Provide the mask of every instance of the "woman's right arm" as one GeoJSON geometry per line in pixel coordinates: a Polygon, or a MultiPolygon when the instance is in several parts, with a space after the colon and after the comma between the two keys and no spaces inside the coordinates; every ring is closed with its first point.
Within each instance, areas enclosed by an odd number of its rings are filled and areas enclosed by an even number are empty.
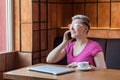
{"type": "Polygon", "coordinates": [[[55,63],[59,61],[64,58],[65,54],[66,54],[64,48],[66,45],[66,43],[62,42],[61,44],[54,49],[48,54],[47,59],[46,58],[47,63],[55,63]]]}
{"type": "Polygon", "coordinates": [[[55,63],[59,61],[64,58],[64,57],[66,53],[64,49],[68,42],[70,42],[70,40],[68,40],[68,38],[67,34],[69,31],[69,30],[64,33],[63,42],[50,52],[47,57],[46,60],[47,63],[55,63]]]}

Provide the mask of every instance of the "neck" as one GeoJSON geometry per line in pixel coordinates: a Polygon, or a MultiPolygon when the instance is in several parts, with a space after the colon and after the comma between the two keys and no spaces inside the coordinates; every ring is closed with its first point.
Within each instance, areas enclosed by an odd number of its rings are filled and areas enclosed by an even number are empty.
{"type": "Polygon", "coordinates": [[[87,38],[83,38],[81,39],[76,39],[76,44],[78,45],[82,45],[87,43],[88,41],[88,39],[87,38]]]}

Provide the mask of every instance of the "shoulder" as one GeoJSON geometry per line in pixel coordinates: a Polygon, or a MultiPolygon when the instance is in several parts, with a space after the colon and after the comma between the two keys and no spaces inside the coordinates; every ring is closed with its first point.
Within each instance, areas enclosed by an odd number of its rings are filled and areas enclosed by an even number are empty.
{"type": "Polygon", "coordinates": [[[71,47],[76,43],[74,42],[69,42],[65,47],[65,49],[67,49],[71,47]]]}
{"type": "Polygon", "coordinates": [[[89,40],[88,43],[88,45],[91,45],[93,47],[99,46],[100,47],[99,43],[95,41],[91,40],[89,40]]]}
{"type": "Polygon", "coordinates": [[[102,50],[102,49],[98,42],[91,40],[89,40],[87,44],[87,48],[93,51],[98,50],[102,50]]]}
{"type": "Polygon", "coordinates": [[[93,55],[95,55],[100,52],[103,52],[102,48],[99,44],[98,42],[91,40],[89,40],[89,47],[91,48],[93,55]]]}
{"type": "Polygon", "coordinates": [[[67,52],[73,49],[73,47],[75,43],[76,42],[70,42],[65,46],[64,50],[67,52]]]}
{"type": "Polygon", "coordinates": [[[66,46],[70,47],[74,45],[75,44],[75,40],[74,42],[69,42],[66,46]]]}

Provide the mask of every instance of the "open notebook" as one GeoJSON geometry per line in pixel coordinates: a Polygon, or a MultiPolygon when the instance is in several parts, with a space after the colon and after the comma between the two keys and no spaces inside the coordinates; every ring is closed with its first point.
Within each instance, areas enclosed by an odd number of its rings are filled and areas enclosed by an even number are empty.
{"type": "Polygon", "coordinates": [[[74,69],[70,68],[56,67],[57,66],[47,65],[40,65],[42,66],[32,67],[28,68],[28,70],[33,71],[42,72],[56,75],[61,74],[62,74],[75,71],[74,69]]]}

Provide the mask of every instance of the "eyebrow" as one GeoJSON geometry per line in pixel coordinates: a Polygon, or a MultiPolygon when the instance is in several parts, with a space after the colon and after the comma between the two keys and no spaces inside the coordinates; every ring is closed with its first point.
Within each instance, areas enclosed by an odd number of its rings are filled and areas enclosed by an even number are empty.
{"type": "Polygon", "coordinates": [[[89,27],[89,25],[85,22],[81,22],[84,24],[89,27]]]}

